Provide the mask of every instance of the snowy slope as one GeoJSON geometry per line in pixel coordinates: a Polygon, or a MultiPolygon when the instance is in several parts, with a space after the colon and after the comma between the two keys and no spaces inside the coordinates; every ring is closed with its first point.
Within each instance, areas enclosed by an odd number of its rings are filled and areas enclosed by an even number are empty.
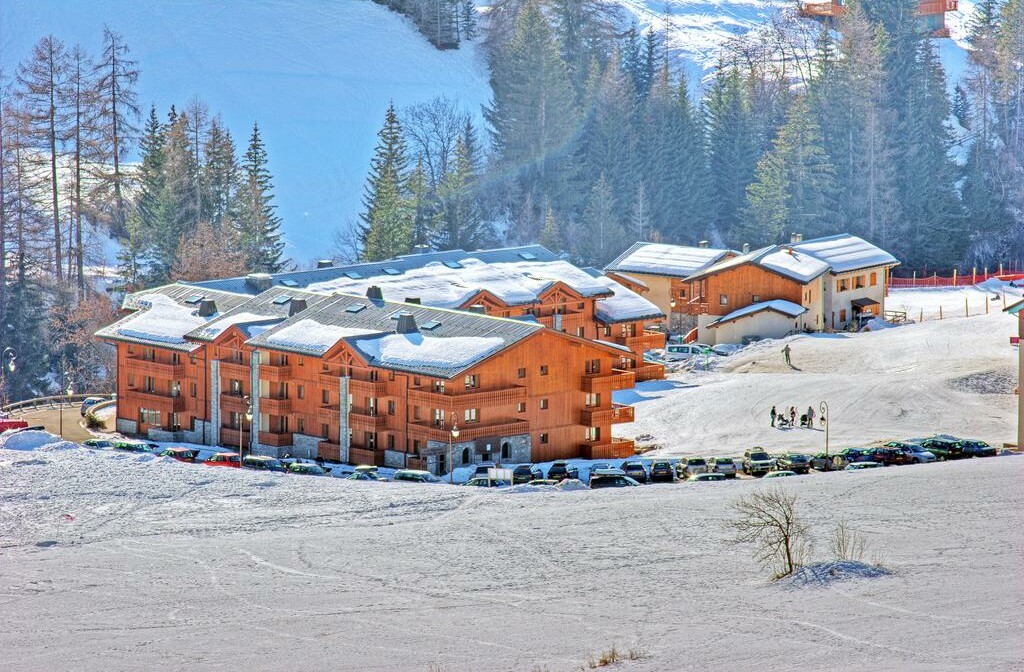
{"type": "Polygon", "coordinates": [[[0,615],[0,669],[28,672],[62,670],[176,670],[457,672],[586,670],[586,659],[610,648],[643,650],[646,659],[607,668],[632,672],[674,671],[868,670],[1017,670],[1024,655],[1020,602],[1024,587],[1019,558],[1024,554],[1024,457],[1006,457],[791,478],[782,486],[794,491],[818,541],[814,558],[827,559],[826,538],[837,519],[846,517],[884,557],[892,576],[816,586],[772,585],[745,548],[730,543],[730,501],[768,483],[744,481],[702,485],[667,484],[610,491],[511,493],[437,485],[356,482],[209,468],[149,457],[80,450],[29,453],[0,450],[0,615]]]}
{"type": "Polygon", "coordinates": [[[490,95],[486,65],[474,46],[442,53],[429,45],[407,20],[368,0],[272,0],[258,3],[241,0],[173,0],[68,2],[61,0],[5,0],[0,3],[0,62],[9,76],[39,38],[50,33],[70,44],[79,43],[94,55],[99,50],[104,23],[123,34],[143,69],[138,88],[144,111],[154,102],[162,114],[172,102],[180,107],[195,95],[221,114],[243,151],[253,122],[259,122],[266,142],[289,247],[285,252],[303,262],[324,255],[333,231],[358,215],[365,176],[388,101],[402,107],[445,94],[476,114],[490,95]]]}

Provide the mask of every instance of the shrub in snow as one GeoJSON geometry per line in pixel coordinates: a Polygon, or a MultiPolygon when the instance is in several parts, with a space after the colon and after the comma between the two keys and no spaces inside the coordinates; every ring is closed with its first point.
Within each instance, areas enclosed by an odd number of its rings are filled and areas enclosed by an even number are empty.
{"type": "Polygon", "coordinates": [[[842,561],[841,560],[814,563],[800,567],[791,575],[785,578],[784,583],[791,587],[801,587],[811,585],[827,585],[834,582],[843,581],[859,578],[875,578],[890,575],[890,571],[886,568],[861,562],[848,560],[842,561]]]}
{"type": "Polygon", "coordinates": [[[809,546],[809,528],[798,515],[796,509],[797,496],[776,487],[746,495],[736,500],[732,506],[736,516],[732,525],[737,534],[736,542],[754,545],[754,558],[762,567],[776,570],[773,578],[780,578],[791,574],[804,562],[809,546]]]}

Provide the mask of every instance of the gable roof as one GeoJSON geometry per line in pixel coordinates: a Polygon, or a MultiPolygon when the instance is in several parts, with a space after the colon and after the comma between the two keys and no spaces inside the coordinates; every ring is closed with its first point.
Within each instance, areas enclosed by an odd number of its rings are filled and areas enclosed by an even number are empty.
{"type": "Polygon", "coordinates": [[[877,266],[897,266],[899,262],[893,255],[861,238],[847,233],[807,240],[793,245],[793,249],[813,256],[828,264],[833,273],[840,273],[877,266]]]}
{"type": "Polygon", "coordinates": [[[829,271],[829,265],[817,258],[789,247],[774,245],[724,260],[690,276],[688,280],[694,280],[706,277],[748,264],[755,265],[803,284],[807,283],[829,271]]]}
{"type": "Polygon", "coordinates": [[[545,328],[540,324],[412,304],[372,300],[360,295],[333,295],[246,341],[253,347],[285,351],[303,355],[322,356],[343,341],[372,366],[438,377],[449,378],[545,328]],[[398,313],[410,313],[415,319],[418,330],[410,334],[396,332],[398,313]]]}
{"type": "Polygon", "coordinates": [[[258,330],[265,329],[289,317],[292,299],[306,301],[307,308],[327,299],[326,295],[278,286],[253,297],[246,297],[246,301],[238,305],[233,309],[222,313],[216,318],[185,334],[186,339],[211,342],[233,326],[237,326],[249,337],[255,336],[258,330]]]}
{"type": "Polygon", "coordinates": [[[765,311],[775,312],[791,318],[797,317],[808,311],[807,308],[786,300],[773,300],[749,305],[731,312],[709,323],[708,327],[716,327],[728,322],[735,321],[765,311]]]}
{"type": "Polygon", "coordinates": [[[605,271],[632,272],[683,278],[693,274],[721,260],[733,250],[725,249],[696,247],[644,242],[637,242],[606,266],[605,271]]]}

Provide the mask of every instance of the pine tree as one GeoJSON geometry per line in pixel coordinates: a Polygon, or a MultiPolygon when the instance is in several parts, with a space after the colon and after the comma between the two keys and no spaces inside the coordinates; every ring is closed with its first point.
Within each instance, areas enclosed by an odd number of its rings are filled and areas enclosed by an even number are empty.
{"type": "Polygon", "coordinates": [[[241,163],[242,182],[238,189],[237,217],[235,223],[238,241],[245,253],[248,268],[255,272],[276,273],[285,266],[282,257],[284,246],[281,229],[281,219],[276,213],[276,206],[273,202],[273,181],[268,166],[267,152],[257,124],[254,123],[248,146],[241,163]]]}
{"type": "Polygon", "coordinates": [[[223,124],[219,117],[214,117],[210,124],[204,151],[204,164],[202,170],[204,191],[203,206],[200,218],[210,222],[216,228],[220,228],[226,220],[235,218],[236,194],[239,185],[240,173],[234,142],[230,132],[223,124]]]}
{"type": "Polygon", "coordinates": [[[67,93],[69,100],[69,126],[65,138],[72,161],[71,231],[69,237],[69,246],[74,249],[68,260],[70,277],[72,263],[79,302],[83,299],[86,291],[84,273],[84,248],[82,227],[84,214],[91,206],[83,200],[83,186],[88,172],[87,163],[97,155],[96,148],[99,144],[97,121],[98,100],[94,83],[91,79],[92,64],[83,50],[77,44],[69,54],[69,71],[67,93]]]}
{"type": "Polygon", "coordinates": [[[154,228],[141,228],[136,230],[136,235],[145,235],[150,244],[148,250],[148,282],[164,282],[168,279],[177,251],[179,240],[194,229],[197,218],[194,199],[196,170],[186,116],[176,116],[174,122],[162,129],[163,136],[160,152],[161,189],[156,198],[155,208],[156,214],[151,223],[154,228]]]}
{"type": "Polygon", "coordinates": [[[628,238],[615,213],[617,209],[612,188],[602,174],[591,192],[586,208],[573,238],[575,243],[574,254],[583,264],[603,267],[625,249],[628,238]]]}
{"type": "Polygon", "coordinates": [[[478,30],[477,11],[475,5],[474,0],[464,0],[462,4],[461,25],[461,38],[467,41],[471,41],[476,38],[478,30]]]}
{"type": "MultiPolygon", "coordinates": [[[[441,206],[437,193],[431,189],[428,178],[422,159],[419,159],[409,175],[407,182],[410,205],[413,213],[412,236],[412,245],[414,249],[418,246],[443,245],[447,243],[438,242],[438,233],[441,206]]],[[[447,249],[445,246],[436,249],[447,249]]]]}
{"type": "Polygon", "coordinates": [[[559,252],[563,250],[564,246],[564,241],[561,230],[552,210],[549,206],[546,212],[544,225],[539,238],[540,245],[553,252],[559,252]]]}
{"type": "Polygon", "coordinates": [[[100,101],[99,117],[109,160],[113,168],[102,176],[106,192],[111,195],[110,227],[113,235],[120,236],[124,234],[128,215],[126,202],[128,197],[126,185],[128,178],[121,169],[121,160],[130,150],[132,136],[137,130],[134,124],[140,115],[135,88],[139,75],[138,62],[128,58],[129,49],[122,36],[104,26],[103,49],[95,67],[96,87],[100,101]]]}
{"type": "Polygon", "coordinates": [[[413,232],[415,221],[415,210],[409,199],[408,186],[408,160],[401,126],[392,103],[387,109],[384,125],[378,133],[379,142],[376,148],[365,190],[364,202],[365,212],[361,214],[362,224],[358,233],[362,249],[361,258],[366,261],[382,260],[410,252],[413,241],[413,232]]]}

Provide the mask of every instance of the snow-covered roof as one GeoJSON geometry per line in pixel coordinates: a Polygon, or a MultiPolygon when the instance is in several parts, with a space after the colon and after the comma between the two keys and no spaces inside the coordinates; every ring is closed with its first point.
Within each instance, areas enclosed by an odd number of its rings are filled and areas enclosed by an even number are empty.
{"type": "Polygon", "coordinates": [[[726,259],[690,276],[688,280],[695,280],[747,264],[754,264],[802,283],[806,283],[829,271],[828,264],[808,254],[777,245],[772,245],[741,255],[726,259]]]}
{"type": "Polygon", "coordinates": [[[308,307],[326,299],[325,295],[282,287],[274,287],[254,297],[244,296],[244,302],[201,327],[186,334],[186,338],[204,341],[213,341],[232,326],[237,326],[249,336],[254,336],[259,329],[264,329],[281,322],[293,313],[293,300],[302,301],[308,307]]]}
{"type": "Polygon", "coordinates": [[[324,324],[314,319],[302,318],[293,323],[267,334],[265,340],[269,345],[282,347],[321,355],[327,352],[341,340],[352,337],[379,333],[379,330],[342,326],[334,324],[324,324]]]}
{"type": "Polygon", "coordinates": [[[724,249],[685,246],[655,243],[637,242],[606,267],[605,271],[617,271],[663,275],[674,277],[686,277],[715,263],[729,254],[732,250],[724,249]]]}
{"type": "Polygon", "coordinates": [[[353,346],[374,366],[407,368],[440,367],[455,370],[463,369],[501,350],[505,345],[504,338],[471,336],[440,338],[430,337],[417,332],[411,334],[397,333],[367,338],[352,339],[353,346]]]}
{"type": "Polygon", "coordinates": [[[603,276],[599,279],[612,293],[611,297],[601,299],[595,302],[595,317],[604,324],[663,318],[664,314],[658,307],[646,299],[607,276],[603,276]]]}
{"type": "Polygon", "coordinates": [[[193,350],[199,345],[186,343],[184,335],[208,322],[211,318],[197,316],[197,306],[184,305],[163,294],[153,293],[137,303],[138,311],[98,331],[98,337],[149,344],[183,350],[193,350]]]}
{"type": "Polygon", "coordinates": [[[608,275],[620,278],[630,283],[648,290],[650,288],[646,283],[635,277],[627,274],[615,271],[609,271],[608,275]]]}
{"type": "Polygon", "coordinates": [[[891,254],[861,238],[850,234],[843,233],[809,240],[794,244],[793,249],[813,256],[828,264],[833,273],[842,273],[869,267],[898,265],[899,261],[891,254]]]}
{"type": "Polygon", "coordinates": [[[733,321],[750,316],[763,311],[770,311],[779,313],[792,318],[797,317],[808,311],[807,308],[786,300],[773,300],[756,303],[736,310],[709,323],[708,327],[715,327],[727,322],[733,321]]]}

